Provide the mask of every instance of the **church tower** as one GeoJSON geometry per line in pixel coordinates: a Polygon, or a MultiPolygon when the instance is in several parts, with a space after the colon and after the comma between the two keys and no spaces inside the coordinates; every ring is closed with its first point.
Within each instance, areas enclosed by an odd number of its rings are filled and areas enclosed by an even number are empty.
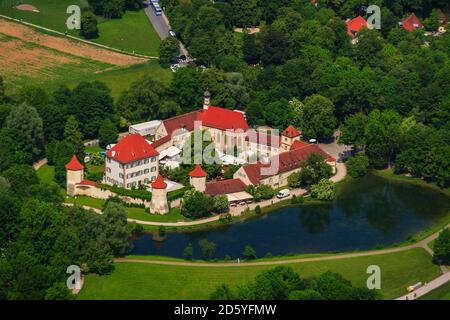
{"type": "Polygon", "coordinates": [[[209,109],[208,108],[211,104],[211,94],[207,89],[207,92],[206,90],[204,94],[204,98],[203,109],[205,110],[209,109]]]}
{"type": "Polygon", "coordinates": [[[290,125],[282,132],[281,137],[281,142],[280,151],[282,152],[286,152],[290,150],[292,145],[295,141],[300,141],[301,137],[301,133],[294,127],[290,125]]]}

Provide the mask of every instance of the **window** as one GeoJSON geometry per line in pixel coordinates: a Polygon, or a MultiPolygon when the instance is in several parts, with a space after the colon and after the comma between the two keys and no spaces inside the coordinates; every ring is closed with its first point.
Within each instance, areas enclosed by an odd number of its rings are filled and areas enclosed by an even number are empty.
{"type": "Polygon", "coordinates": [[[119,178],[123,178],[124,177],[122,173],[119,173],[119,178]]]}
{"type": "Polygon", "coordinates": [[[145,174],[149,173],[149,169],[145,169],[144,171],[144,175],[145,174]]]}
{"type": "Polygon", "coordinates": [[[151,170],[151,172],[155,172],[156,171],[156,167],[152,167],[151,170]]]}
{"type": "Polygon", "coordinates": [[[155,162],[156,161],[156,157],[152,157],[151,160],[151,162],[155,162]]]}

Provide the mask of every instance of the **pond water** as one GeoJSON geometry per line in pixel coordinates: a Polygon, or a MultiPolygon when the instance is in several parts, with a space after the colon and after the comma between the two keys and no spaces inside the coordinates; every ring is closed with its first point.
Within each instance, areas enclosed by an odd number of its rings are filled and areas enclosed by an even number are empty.
{"type": "Polygon", "coordinates": [[[203,238],[216,243],[215,258],[223,258],[226,254],[234,258],[241,257],[245,246],[249,244],[255,249],[259,258],[270,252],[273,255],[284,255],[296,253],[317,253],[369,249],[382,245],[388,245],[405,240],[410,236],[436,223],[450,211],[450,199],[443,194],[430,189],[412,184],[385,179],[374,175],[368,175],[363,178],[347,184],[339,195],[332,203],[326,204],[305,205],[282,209],[256,219],[217,228],[208,231],[168,233],[164,242],[156,242],[152,240],[152,234],[146,234],[134,242],[134,248],[131,254],[183,257],[183,250],[190,242],[194,246],[194,258],[203,258],[198,242],[203,238]]]}

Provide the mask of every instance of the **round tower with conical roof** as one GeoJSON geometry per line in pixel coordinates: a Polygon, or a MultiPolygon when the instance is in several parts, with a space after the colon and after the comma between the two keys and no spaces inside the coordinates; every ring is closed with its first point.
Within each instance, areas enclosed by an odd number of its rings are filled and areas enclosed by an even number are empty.
{"type": "Polygon", "coordinates": [[[195,188],[195,190],[202,192],[206,191],[206,179],[207,175],[206,173],[198,163],[193,170],[189,173],[190,179],[190,185],[195,188]]]}
{"type": "Polygon", "coordinates": [[[70,196],[74,196],[76,195],[75,188],[76,184],[79,184],[84,178],[84,167],[79,161],[75,155],[73,155],[69,163],[66,164],[66,182],[67,194],[70,196]]]}
{"type": "Polygon", "coordinates": [[[150,205],[150,210],[152,213],[165,214],[169,212],[169,208],[167,198],[167,185],[164,181],[161,175],[158,175],[157,179],[152,183],[152,197],[150,205]]]}

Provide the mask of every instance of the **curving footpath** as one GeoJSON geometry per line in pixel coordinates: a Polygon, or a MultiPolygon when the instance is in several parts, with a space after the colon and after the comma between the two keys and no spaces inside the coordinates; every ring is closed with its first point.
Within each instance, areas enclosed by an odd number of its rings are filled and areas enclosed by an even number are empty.
{"type": "MultiPolygon", "coordinates": [[[[139,259],[118,258],[113,261],[120,263],[128,262],[154,264],[188,266],[207,267],[241,267],[256,266],[273,265],[288,264],[309,262],[333,260],[344,259],[356,257],[374,256],[405,251],[415,248],[421,248],[430,253],[430,250],[427,244],[437,238],[441,230],[424,239],[416,243],[406,246],[396,248],[392,248],[373,251],[360,252],[319,257],[302,258],[270,261],[252,262],[245,262],[239,263],[236,261],[225,263],[194,262],[182,261],[149,260],[139,259]]],[[[442,271],[447,274],[448,270],[446,267],[441,267],[442,271]]],[[[449,223],[446,227],[450,227],[449,223]]]]}

